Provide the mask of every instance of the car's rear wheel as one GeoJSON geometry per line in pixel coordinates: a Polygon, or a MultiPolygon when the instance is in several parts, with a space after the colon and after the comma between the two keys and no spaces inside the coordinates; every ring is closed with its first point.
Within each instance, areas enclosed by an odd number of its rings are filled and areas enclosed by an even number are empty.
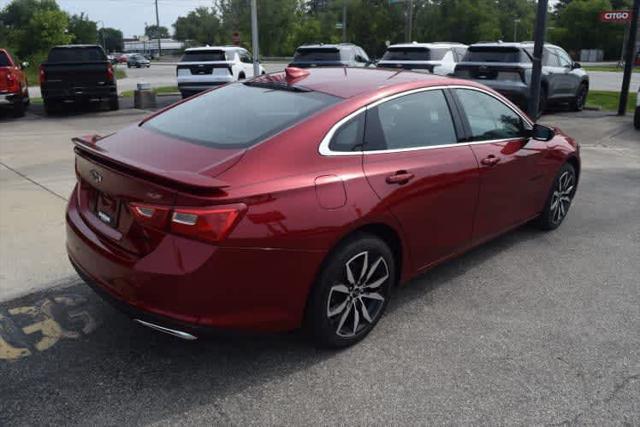
{"type": "Polygon", "coordinates": [[[582,83],[579,88],[574,99],[572,100],[571,105],[571,109],[575,111],[582,111],[585,106],[588,93],[588,85],[582,83]]]}
{"type": "Polygon", "coordinates": [[[119,100],[117,96],[114,96],[109,99],[109,109],[113,111],[118,110],[119,110],[119,100]]]}
{"type": "Polygon", "coordinates": [[[577,182],[575,169],[571,164],[565,163],[560,169],[556,177],[553,182],[552,187],[542,212],[536,222],[540,229],[547,230],[552,230],[558,227],[566,217],[575,194],[577,182]]]}
{"type": "Polygon", "coordinates": [[[23,117],[25,114],[26,107],[25,100],[21,98],[14,104],[13,109],[13,116],[16,117],[23,117]]]}
{"type": "Polygon", "coordinates": [[[381,317],[385,309],[395,282],[395,264],[392,252],[385,242],[373,235],[361,233],[350,238],[331,253],[325,262],[309,298],[306,314],[306,322],[315,341],[320,346],[337,348],[352,345],[364,338],[375,326],[381,317]]]}

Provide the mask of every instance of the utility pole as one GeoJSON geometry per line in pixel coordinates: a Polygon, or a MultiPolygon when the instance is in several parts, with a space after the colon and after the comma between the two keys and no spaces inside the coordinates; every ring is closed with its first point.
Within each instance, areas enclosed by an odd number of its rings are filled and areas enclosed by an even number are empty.
{"type": "Polygon", "coordinates": [[[406,13],[407,18],[406,27],[406,31],[405,38],[407,43],[410,43],[412,40],[412,32],[413,10],[413,0],[408,0],[407,5],[408,9],[406,13]]]}
{"type": "Polygon", "coordinates": [[[520,20],[519,18],[515,18],[514,21],[514,34],[513,41],[516,42],[517,40],[517,27],[520,20]]]}
{"type": "Polygon", "coordinates": [[[346,0],[345,1],[343,5],[342,22],[342,41],[346,43],[347,41],[347,4],[346,0]]]}
{"type": "Polygon", "coordinates": [[[159,31],[160,25],[159,21],[158,0],[155,0],[155,4],[156,24],[156,34],[158,46],[158,58],[160,58],[161,54],[161,43],[159,31]]]}
{"type": "Polygon", "coordinates": [[[542,57],[544,45],[546,20],[548,4],[548,0],[538,0],[538,4],[534,34],[533,66],[528,111],[529,115],[533,120],[537,120],[541,88],[541,79],[542,57]]]}
{"type": "Polygon", "coordinates": [[[260,75],[259,57],[259,43],[258,30],[257,7],[257,0],[251,0],[251,17],[252,39],[253,65],[254,74],[254,78],[260,75]]]}
{"type": "Polygon", "coordinates": [[[626,48],[624,74],[619,102],[618,115],[626,115],[627,102],[634,58],[637,34],[638,32],[638,25],[640,4],[640,0],[634,0],[631,16],[631,22],[629,27],[628,38],[626,44],[626,48]]]}

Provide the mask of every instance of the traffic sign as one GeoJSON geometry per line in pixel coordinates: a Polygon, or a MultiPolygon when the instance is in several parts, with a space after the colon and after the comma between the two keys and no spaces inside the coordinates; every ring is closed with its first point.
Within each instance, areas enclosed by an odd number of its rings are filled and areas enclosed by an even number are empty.
{"type": "Polygon", "coordinates": [[[627,10],[609,10],[607,11],[601,11],[599,15],[599,21],[606,23],[623,23],[621,24],[627,23],[631,21],[631,11],[627,10]]]}

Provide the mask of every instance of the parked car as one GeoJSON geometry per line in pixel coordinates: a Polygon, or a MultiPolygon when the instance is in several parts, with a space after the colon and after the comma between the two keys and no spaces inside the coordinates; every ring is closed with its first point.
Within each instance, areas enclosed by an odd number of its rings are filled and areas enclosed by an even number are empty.
{"type": "MultiPolygon", "coordinates": [[[[231,82],[253,78],[254,74],[252,55],[245,49],[237,46],[208,46],[186,49],[177,67],[177,78],[178,86],[183,98],[187,97],[211,88],[231,82]]],[[[266,73],[264,69],[260,64],[260,74],[266,73]]]]}
{"type": "Polygon", "coordinates": [[[117,110],[119,106],[117,92],[117,85],[113,67],[101,47],[97,45],[66,45],[53,47],[50,51],[47,60],[40,65],[40,86],[45,110],[48,114],[55,111],[66,102],[71,102],[101,100],[108,100],[110,110],[117,110]]]}
{"type": "MultiPolygon", "coordinates": [[[[513,43],[478,43],[470,46],[462,62],[455,66],[455,76],[480,82],[496,90],[514,102],[522,109],[527,110],[530,97],[530,91],[533,50],[533,42],[513,43]]],[[[573,61],[567,53],[560,47],[550,44],[545,44],[543,54],[539,112],[542,113],[549,104],[568,103],[572,109],[578,111],[583,109],[587,98],[589,87],[589,77],[579,63],[573,61]]]]}
{"type": "Polygon", "coordinates": [[[0,48],[0,108],[7,108],[11,109],[15,117],[21,117],[25,114],[25,110],[30,102],[27,79],[23,69],[27,67],[28,63],[24,62],[21,64],[17,63],[10,53],[7,50],[0,48]]]}
{"type": "Polygon", "coordinates": [[[636,98],[636,106],[634,116],[634,125],[636,129],[640,130],[640,88],[639,86],[636,98]]]}
{"type": "Polygon", "coordinates": [[[448,258],[533,219],[541,229],[553,230],[564,221],[576,191],[581,166],[577,143],[561,131],[535,124],[503,96],[477,83],[407,71],[345,68],[302,69],[288,68],[283,72],[224,86],[178,104],[111,135],[75,138],[77,184],[70,196],[67,213],[67,250],[72,264],[87,283],[142,324],[190,340],[211,329],[282,331],[306,325],[319,344],[336,347],[352,345],[371,331],[381,317],[394,287],[448,258]]]}
{"type": "Polygon", "coordinates": [[[304,45],[297,48],[290,66],[301,68],[316,67],[333,67],[337,66],[346,67],[366,67],[373,64],[364,50],[359,46],[349,43],[341,43],[339,44],[316,44],[304,45]]]}
{"type": "Polygon", "coordinates": [[[144,67],[149,68],[151,63],[149,59],[148,59],[144,56],[140,54],[131,54],[127,59],[127,67],[129,68],[134,67],[139,68],[144,67]]]}
{"type": "Polygon", "coordinates": [[[389,46],[383,56],[381,60],[377,63],[377,67],[386,68],[399,68],[415,70],[425,70],[438,75],[448,75],[454,72],[456,63],[461,61],[466,53],[467,46],[459,43],[444,42],[430,43],[414,43],[398,44],[389,46]]]}

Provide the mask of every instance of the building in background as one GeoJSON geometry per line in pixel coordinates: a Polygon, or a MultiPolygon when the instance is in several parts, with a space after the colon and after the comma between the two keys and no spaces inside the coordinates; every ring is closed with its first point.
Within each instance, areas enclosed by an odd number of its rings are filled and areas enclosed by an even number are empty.
{"type": "MultiPolygon", "coordinates": [[[[159,46],[158,39],[151,39],[143,37],[133,39],[124,39],[124,53],[138,53],[151,55],[155,57],[158,55],[158,50],[159,46]]],[[[182,53],[185,47],[184,42],[168,38],[159,39],[161,51],[163,55],[176,55],[182,53]]]]}

